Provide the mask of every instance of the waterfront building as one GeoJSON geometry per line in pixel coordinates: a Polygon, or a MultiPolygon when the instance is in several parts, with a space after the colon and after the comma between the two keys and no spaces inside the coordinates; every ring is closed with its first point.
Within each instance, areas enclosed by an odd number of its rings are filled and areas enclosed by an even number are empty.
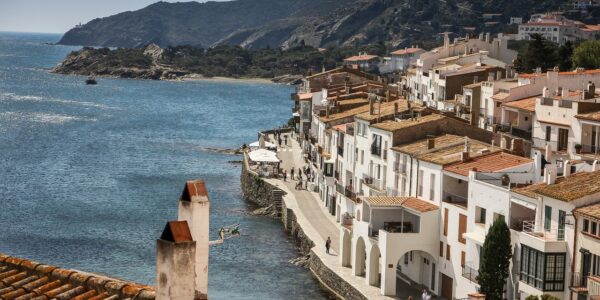
{"type": "Polygon", "coordinates": [[[381,62],[382,62],[382,58],[376,55],[372,55],[365,52],[360,52],[359,54],[354,56],[348,57],[344,59],[343,63],[348,66],[369,72],[373,71],[377,71],[381,62]]]}

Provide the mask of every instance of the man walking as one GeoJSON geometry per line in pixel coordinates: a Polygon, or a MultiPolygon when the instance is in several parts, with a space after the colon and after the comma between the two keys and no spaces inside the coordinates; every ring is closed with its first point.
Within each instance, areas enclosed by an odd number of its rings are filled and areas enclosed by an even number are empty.
{"type": "Polygon", "coordinates": [[[292,166],[291,171],[291,178],[290,176],[291,180],[294,180],[294,174],[295,170],[292,166]]]}
{"type": "Polygon", "coordinates": [[[326,252],[328,255],[329,253],[329,252],[331,245],[331,241],[330,237],[328,237],[325,244],[326,252]]]}
{"type": "Polygon", "coordinates": [[[286,182],[287,173],[284,169],[283,176],[284,182],[286,182]]]}

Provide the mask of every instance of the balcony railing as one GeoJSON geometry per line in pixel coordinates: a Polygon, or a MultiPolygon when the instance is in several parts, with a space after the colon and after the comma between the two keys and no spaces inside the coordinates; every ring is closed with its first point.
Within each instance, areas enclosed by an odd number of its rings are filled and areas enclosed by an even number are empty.
{"type": "Polygon", "coordinates": [[[370,176],[366,174],[363,174],[363,183],[366,184],[373,184],[373,177],[370,176]]]}
{"type": "Polygon", "coordinates": [[[531,140],[532,136],[532,131],[530,130],[525,130],[513,127],[511,129],[511,135],[527,140],[531,140]]]}
{"type": "Polygon", "coordinates": [[[471,282],[477,283],[478,271],[478,270],[471,267],[468,263],[463,266],[462,267],[462,276],[471,282]]]}
{"type": "Polygon", "coordinates": [[[401,195],[400,191],[399,191],[395,189],[393,189],[387,188],[386,191],[387,196],[392,197],[400,197],[401,195]]]}
{"type": "Polygon", "coordinates": [[[565,235],[564,228],[555,228],[547,230],[535,224],[535,221],[523,221],[523,232],[535,237],[542,239],[546,241],[565,241],[565,235]]]}
{"type": "Polygon", "coordinates": [[[578,272],[574,272],[572,275],[571,286],[573,288],[583,288],[587,287],[588,283],[588,276],[589,275],[578,272]]]}
{"type": "Polygon", "coordinates": [[[351,200],[355,202],[357,202],[357,195],[353,190],[352,186],[347,186],[345,187],[340,184],[336,184],[336,191],[351,200]]]}
{"type": "Polygon", "coordinates": [[[449,203],[461,205],[466,205],[468,202],[468,200],[466,196],[461,196],[454,194],[446,192],[445,193],[444,191],[442,200],[447,203],[449,203]]]}
{"type": "Polygon", "coordinates": [[[580,144],[582,145],[581,152],[583,154],[593,154],[595,155],[600,154],[600,151],[599,146],[595,145],[584,144],[580,144]]]}

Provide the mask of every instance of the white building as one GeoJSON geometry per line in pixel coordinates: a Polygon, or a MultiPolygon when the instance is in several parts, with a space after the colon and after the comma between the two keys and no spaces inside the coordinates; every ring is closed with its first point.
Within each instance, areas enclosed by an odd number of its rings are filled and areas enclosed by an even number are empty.
{"type": "Polygon", "coordinates": [[[553,13],[549,13],[547,14],[538,14],[532,15],[531,19],[526,23],[520,24],[517,36],[517,40],[532,40],[532,35],[536,34],[540,35],[545,39],[553,42],[562,45],[568,41],[573,42],[578,40],[597,39],[600,35],[600,26],[596,25],[587,25],[578,21],[569,20],[559,14],[553,13]]]}

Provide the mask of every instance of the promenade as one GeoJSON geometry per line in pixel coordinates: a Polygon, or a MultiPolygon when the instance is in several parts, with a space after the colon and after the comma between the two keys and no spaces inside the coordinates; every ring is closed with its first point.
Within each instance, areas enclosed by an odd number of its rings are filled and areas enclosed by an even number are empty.
{"type": "MultiPolygon", "coordinates": [[[[302,168],[306,165],[303,159],[301,147],[296,140],[288,137],[288,145],[282,145],[278,151],[278,155],[282,162],[281,167],[288,172],[288,179],[285,183],[282,179],[266,179],[266,181],[282,189],[286,194],[283,199],[287,208],[292,209],[296,215],[297,221],[305,233],[315,244],[313,251],[328,268],[337,274],[345,281],[350,284],[368,299],[401,299],[381,295],[380,288],[369,285],[364,277],[354,276],[351,268],[342,267],[338,255],[339,251],[340,229],[339,224],[335,221],[335,217],[329,214],[324,204],[319,198],[318,193],[305,190],[296,190],[295,186],[298,181],[289,179],[289,173],[291,168],[295,168],[297,174],[298,168],[302,168]],[[328,236],[332,239],[332,245],[330,255],[325,252],[325,242],[328,236]]],[[[416,290],[408,285],[401,285],[401,290],[408,291],[417,299],[421,298],[416,296],[421,294],[416,290]]]]}

